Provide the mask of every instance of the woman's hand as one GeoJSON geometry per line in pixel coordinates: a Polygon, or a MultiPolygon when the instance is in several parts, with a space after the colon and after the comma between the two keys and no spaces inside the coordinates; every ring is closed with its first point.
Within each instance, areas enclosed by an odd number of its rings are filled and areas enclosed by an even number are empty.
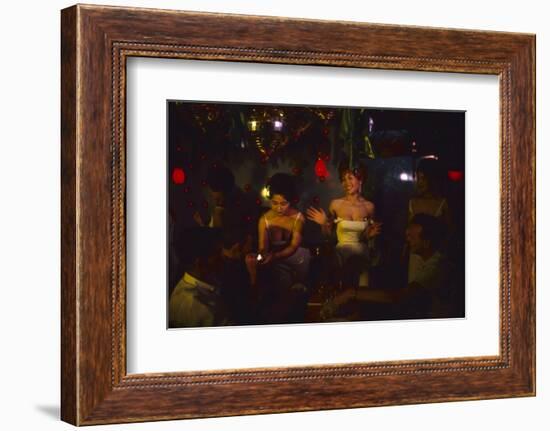
{"type": "Polygon", "coordinates": [[[323,209],[317,209],[313,207],[309,207],[306,211],[307,218],[312,221],[322,226],[327,224],[328,218],[326,214],[323,209]]]}
{"type": "Polygon", "coordinates": [[[367,240],[373,238],[377,236],[381,233],[381,229],[382,223],[378,222],[374,222],[370,224],[369,224],[365,231],[365,236],[367,240]]]}
{"type": "Polygon", "coordinates": [[[199,212],[197,211],[195,211],[194,215],[193,213],[193,218],[195,222],[196,222],[198,226],[204,227],[205,225],[204,221],[203,221],[201,216],[199,212]]]}
{"type": "Polygon", "coordinates": [[[261,265],[266,265],[273,261],[273,253],[267,252],[261,253],[262,259],[257,262],[261,265]]]}
{"type": "Polygon", "coordinates": [[[248,253],[245,257],[245,262],[246,266],[249,270],[254,269],[256,268],[257,264],[257,254],[253,253],[248,253]]]}

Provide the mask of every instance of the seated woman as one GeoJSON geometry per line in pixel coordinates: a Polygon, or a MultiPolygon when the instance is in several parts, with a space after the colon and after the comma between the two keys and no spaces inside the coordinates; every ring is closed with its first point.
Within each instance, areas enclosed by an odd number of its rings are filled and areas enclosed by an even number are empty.
{"type": "Polygon", "coordinates": [[[340,172],[340,178],[345,194],[342,198],[331,200],[328,216],[324,210],[311,207],[306,212],[308,219],[317,223],[321,226],[323,233],[330,235],[334,227],[336,228],[337,243],[335,249],[338,266],[342,271],[344,282],[359,285],[367,285],[367,267],[373,264],[376,257],[374,252],[372,239],[381,233],[381,224],[373,221],[375,210],[374,204],[361,196],[361,190],[364,173],[359,169],[343,168],[340,172]]]}
{"type": "Polygon", "coordinates": [[[292,204],[298,201],[298,197],[293,179],[290,175],[278,173],[271,178],[268,185],[271,208],[259,219],[258,228],[259,254],[253,258],[255,262],[249,257],[247,261],[252,274],[252,281],[259,285],[260,293],[260,306],[264,319],[270,323],[297,321],[303,321],[303,314],[305,310],[307,289],[306,287],[310,258],[309,250],[301,246],[304,217],[292,204]]]}

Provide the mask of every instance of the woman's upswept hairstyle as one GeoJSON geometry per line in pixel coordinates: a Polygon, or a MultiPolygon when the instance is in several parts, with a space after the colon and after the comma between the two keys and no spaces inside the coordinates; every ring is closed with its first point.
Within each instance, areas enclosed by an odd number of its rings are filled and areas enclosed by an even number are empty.
{"type": "Polygon", "coordinates": [[[283,195],[288,202],[295,203],[299,198],[297,188],[295,180],[291,175],[283,173],[278,173],[273,175],[268,182],[269,197],[270,199],[276,194],[283,195]]]}
{"type": "Polygon", "coordinates": [[[365,181],[367,176],[367,171],[365,166],[361,164],[357,164],[350,166],[347,164],[341,164],[339,167],[339,178],[341,182],[345,175],[349,173],[361,181],[365,181]]]}

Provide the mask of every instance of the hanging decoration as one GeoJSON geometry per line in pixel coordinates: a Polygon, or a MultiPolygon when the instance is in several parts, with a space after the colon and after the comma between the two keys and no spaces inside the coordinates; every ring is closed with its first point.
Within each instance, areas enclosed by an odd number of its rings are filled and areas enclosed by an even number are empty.
{"type": "Polygon", "coordinates": [[[205,157],[204,151],[209,152],[211,147],[225,143],[229,138],[233,129],[234,120],[231,114],[231,110],[219,104],[198,103],[194,103],[189,105],[190,119],[194,127],[194,134],[196,138],[197,150],[203,152],[202,157],[205,157]]]}
{"type": "Polygon", "coordinates": [[[251,109],[246,122],[249,143],[257,149],[262,160],[267,161],[275,153],[286,146],[289,140],[287,118],[285,111],[282,108],[265,106],[266,107],[255,107],[251,109]]]}
{"type": "Polygon", "coordinates": [[[307,109],[316,116],[323,124],[324,128],[328,130],[328,126],[331,121],[335,118],[336,112],[334,108],[326,107],[312,107],[307,109]]]}
{"type": "Polygon", "coordinates": [[[343,108],[342,111],[339,136],[348,155],[349,168],[355,165],[357,158],[368,157],[366,158],[375,159],[375,153],[373,147],[372,137],[374,133],[374,119],[368,115],[368,110],[364,109],[359,109],[343,108]]]}
{"type": "Polygon", "coordinates": [[[174,184],[179,185],[183,184],[184,183],[186,178],[185,173],[183,169],[178,167],[179,168],[174,168],[172,172],[172,180],[174,184]]]}
{"type": "Polygon", "coordinates": [[[463,171],[455,170],[450,170],[447,172],[448,176],[448,177],[451,181],[456,182],[461,181],[464,177],[464,173],[463,171]]]}
{"type": "Polygon", "coordinates": [[[313,151],[322,151],[327,154],[331,152],[331,133],[338,109],[327,107],[303,107],[256,105],[245,107],[237,107],[220,104],[194,103],[181,111],[180,120],[192,123],[194,148],[191,149],[191,159],[203,161],[213,152],[232,155],[231,148],[248,149],[256,149],[261,164],[269,162],[278,163],[274,156],[278,154],[290,144],[302,141],[300,145],[292,147],[292,153],[282,153],[282,158],[304,157],[306,153],[313,151]]]}
{"type": "Polygon", "coordinates": [[[191,111],[197,125],[201,131],[205,134],[211,129],[213,125],[219,124],[224,114],[224,110],[222,109],[220,105],[216,104],[196,103],[190,105],[191,111]]]}
{"type": "Polygon", "coordinates": [[[326,163],[323,157],[318,157],[318,158],[315,164],[314,169],[315,175],[322,181],[323,181],[327,178],[329,173],[327,168],[326,163]]]}

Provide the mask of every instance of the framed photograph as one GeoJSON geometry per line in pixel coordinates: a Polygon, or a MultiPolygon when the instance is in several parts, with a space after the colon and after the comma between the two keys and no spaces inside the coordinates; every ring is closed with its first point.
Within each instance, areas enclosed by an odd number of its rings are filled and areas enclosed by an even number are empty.
{"type": "Polygon", "coordinates": [[[534,35],[80,5],[62,10],[62,420],[81,425],[527,396],[535,395],[535,39],[534,35]]]}
{"type": "Polygon", "coordinates": [[[168,328],[254,325],[465,317],[465,265],[464,258],[465,210],[464,188],[465,112],[284,105],[261,105],[168,101],[168,271],[168,328]],[[414,236],[422,230],[422,241],[414,236]]]}

